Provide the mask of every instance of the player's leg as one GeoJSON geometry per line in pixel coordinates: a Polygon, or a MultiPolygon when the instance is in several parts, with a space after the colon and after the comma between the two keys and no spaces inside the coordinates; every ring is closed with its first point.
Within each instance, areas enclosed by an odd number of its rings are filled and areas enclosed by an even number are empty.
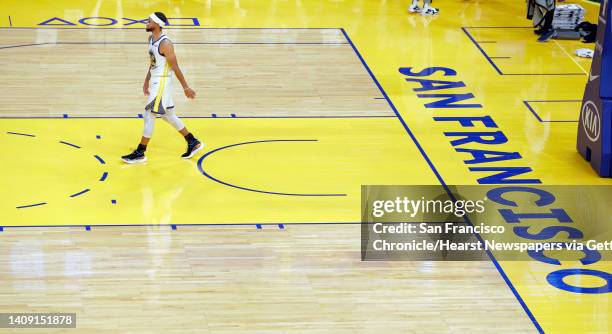
{"type": "Polygon", "coordinates": [[[549,40],[553,37],[555,33],[552,24],[554,19],[555,5],[554,1],[550,1],[547,5],[546,12],[544,15],[544,22],[542,28],[542,32],[539,37],[537,41],[544,42],[549,40]]]}
{"type": "Polygon", "coordinates": [[[439,9],[437,8],[431,7],[431,4],[432,0],[424,0],[424,5],[421,11],[421,14],[426,16],[429,15],[434,15],[439,13],[439,9]]]}
{"type": "Polygon", "coordinates": [[[411,13],[418,13],[422,10],[421,9],[419,6],[419,0],[411,0],[411,3],[409,7],[408,6],[408,11],[411,13]]]}
{"type": "Polygon", "coordinates": [[[181,120],[174,111],[174,107],[166,110],[166,113],[161,117],[170,124],[183,136],[187,143],[187,149],[185,153],[180,156],[186,159],[190,158],[203,148],[203,144],[189,132],[181,120]]]}
{"type": "Polygon", "coordinates": [[[532,7],[534,27],[539,28],[533,32],[539,35],[538,41],[543,42],[547,41],[553,37],[555,33],[552,25],[554,18],[555,4],[555,0],[536,0],[529,4],[532,6],[532,7]]]}
{"type": "Polygon", "coordinates": [[[144,124],[143,134],[140,142],[137,148],[131,153],[122,157],[122,160],[127,163],[137,163],[146,161],[145,152],[150,139],[152,136],[155,123],[155,115],[148,110],[146,110],[143,116],[144,124]]]}

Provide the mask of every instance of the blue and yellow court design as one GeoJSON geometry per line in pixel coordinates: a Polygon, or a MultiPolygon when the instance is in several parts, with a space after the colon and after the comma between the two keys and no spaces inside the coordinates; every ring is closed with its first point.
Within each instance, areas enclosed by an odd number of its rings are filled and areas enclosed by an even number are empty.
{"type": "MultiPolygon", "coordinates": [[[[0,96],[1,228],[33,227],[164,226],[202,225],[289,226],[293,224],[359,224],[361,185],[450,185],[501,184],[511,179],[523,185],[612,185],[612,180],[600,178],[576,152],[576,130],[581,101],[591,62],[573,55],[576,48],[591,47],[578,41],[556,40],[538,44],[525,14],[523,1],[440,1],[441,15],[433,17],[407,14],[407,1],[277,1],[92,2],[64,1],[29,3],[11,0],[0,3],[0,57],[4,84],[0,96]],[[166,32],[174,41],[179,63],[198,98],[188,102],[180,87],[174,87],[175,110],[189,129],[205,143],[205,148],[192,160],[183,160],[184,140],[159,118],[143,165],[125,165],[118,157],[131,151],[140,139],[145,99],[141,91],[147,65],[145,19],[153,11],[165,11],[170,20],[166,32]],[[515,159],[474,163],[468,149],[516,152],[515,159]],[[487,132],[489,141],[456,143],[473,132],[487,132]],[[460,123],[458,117],[473,117],[472,124],[460,123]]],[[[571,293],[552,286],[545,278],[551,271],[583,265],[574,260],[557,265],[534,262],[492,261],[536,331],[556,333],[601,333],[611,331],[612,298],[610,293],[571,293]]],[[[589,277],[572,283],[592,287],[612,284],[610,276],[606,279],[589,277]]],[[[596,22],[598,5],[585,1],[576,1],[587,9],[587,20],[596,22]]],[[[584,268],[611,273],[612,265],[604,260],[584,268]]]]}

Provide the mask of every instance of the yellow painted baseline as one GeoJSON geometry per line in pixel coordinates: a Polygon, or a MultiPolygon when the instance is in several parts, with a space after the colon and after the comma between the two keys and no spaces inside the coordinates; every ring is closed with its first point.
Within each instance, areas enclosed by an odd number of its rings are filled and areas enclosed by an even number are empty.
{"type": "MultiPolygon", "coordinates": [[[[189,120],[191,128],[206,135],[208,149],[254,140],[316,139],[316,142],[269,143],[230,148],[209,156],[203,163],[210,174],[228,182],[282,192],[347,193],[346,197],[299,198],[270,195],[263,206],[260,195],[226,187],[204,178],[194,162],[175,159],[183,142],[159,124],[147,166],[122,166],[115,159],[126,150],[126,142],[133,139],[141,124],[136,120],[6,120],[0,121],[3,171],[3,225],[39,224],[47,225],[84,223],[161,223],[184,220],[195,223],[287,221],[337,221],[358,219],[358,185],[366,183],[395,184],[436,184],[436,178],[396,119],[388,119],[314,120],[189,120]],[[14,205],[26,204],[48,200],[46,206],[18,213],[14,205]],[[15,158],[25,155],[38,157],[28,165],[15,158]],[[32,132],[36,137],[10,135],[6,131],[32,132]],[[91,192],[72,198],[67,196],[89,187],[91,192]],[[60,139],[78,145],[81,149],[59,143],[60,139]],[[98,181],[104,171],[110,172],[107,181],[98,181]],[[102,165],[94,156],[99,154],[107,163],[102,165]],[[211,196],[204,202],[197,199],[204,194],[211,196]],[[325,132],[316,126],[325,121],[325,132]]],[[[77,1],[43,2],[24,6],[18,1],[2,1],[1,12],[10,14],[2,25],[31,27],[54,16],[75,22],[80,18],[92,16],[145,18],[152,10],[160,10],[176,17],[198,16],[206,27],[344,27],[447,184],[474,184],[477,177],[461,161],[465,158],[453,150],[443,132],[461,129],[455,124],[436,123],[431,119],[450,112],[427,109],[397,68],[443,66],[455,69],[467,88],[485,108],[471,111],[471,116],[491,115],[510,140],[505,149],[519,151],[524,158],[516,166],[530,166],[545,184],[611,184],[610,180],[599,179],[574,151],[576,124],[538,122],[522,101],[543,100],[580,100],[586,75],[534,76],[500,76],[460,27],[525,26],[523,1],[441,2],[442,15],[433,19],[407,15],[404,1],[372,2],[361,1],[333,2],[196,2],[170,6],[164,2],[147,4],[93,1],[86,9],[77,1]]],[[[610,295],[579,295],[557,290],[546,283],[545,276],[556,267],[530,262],[502,262],[502,267],[544,331],[557,333],[610,332],[610,295]]],[[[480,46],[494,58],[495,63],[504,73],[587,73],[589,62],[570,56],[581,43],[562,41],[538,45],[529,29],[467,29],[476,41],[496,40],[480,46]]],[[[575,119],[578,111],[559,110],[536,104],[533,108],[541,117],[575,119]]],[[[591,23],[598,8],[584,2],[591,23]]],[[[610,264],[601,261],[592,269],[611,270],[610,264]]],[[[577,263],[567,262],[560,267],[574,267],[577,263]]]]}

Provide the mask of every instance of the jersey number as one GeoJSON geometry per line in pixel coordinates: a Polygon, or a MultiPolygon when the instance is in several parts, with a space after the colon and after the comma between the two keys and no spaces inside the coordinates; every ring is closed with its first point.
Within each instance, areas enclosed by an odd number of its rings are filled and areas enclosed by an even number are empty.
{"type": "Polygon", "coordinates": [[[150,58],[150,63],[152,67],[155,67],[156,65],[156,59],[153,53],[151,52],[149,52],[150,58]]]}

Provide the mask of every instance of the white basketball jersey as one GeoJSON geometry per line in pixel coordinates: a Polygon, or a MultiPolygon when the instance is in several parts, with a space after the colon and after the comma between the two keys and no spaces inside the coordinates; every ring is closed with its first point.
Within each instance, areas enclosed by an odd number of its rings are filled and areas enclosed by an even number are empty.
{"type": "Polygon", "coordinates": [[[145,109],[158,114],[165,114],[166,110],[174,107],[172,96],[172,83],[173,71],[165,56],[160,53],[160,44],[165,40],[170,41],[168,37],[162,34],[157,40],[149,39],[149,52],[151,64],[150,72],[151,76],[149,84],[149,90],[150,94],[146,104],[145,109]]]}
{"type": "Polygon", "coordinates": [[[152,36],[149,42],[149,51],[151,66],[151,77],[159,77],[172,75],[172,69],[167,62],[165,57],[160,52],[160,45],[162,41],[166,40],[171,41],[164,33],[158,39],[154,41],[152,36]]]}

